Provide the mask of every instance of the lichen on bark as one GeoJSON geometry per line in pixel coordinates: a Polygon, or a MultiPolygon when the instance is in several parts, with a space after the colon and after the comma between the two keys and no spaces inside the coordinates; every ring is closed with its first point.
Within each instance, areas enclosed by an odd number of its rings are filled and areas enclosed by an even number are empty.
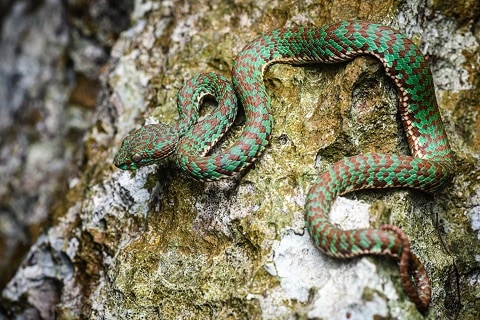
{"type": "MultiPolygon", "coordinates": [[[[328,165],[346,156],[370,152],[409,152],[397,113],[397,93],[376,59],[362,57],[348,63],[299,67],[275,64],[266,72],[264,80],[271,98],[275,122],[271,143],[252,168],[237,177],[212,183],[192,181],[169,160],[130,173],[113,168],[112,160],[123,136],[147,122],[173,123],[177,117],[175,103],[176,95],[184,80],[199,72],[214,71],[229,77],[233,59],[242,47],[262,32],[285,26],[298,24],[319,26],[334,20],[358,18],[394,25],[416,39],[431,59],[441,110],[458,162],[459,171],[455,179],[434,198],[415,191],[361,191],[338,200],[331,215],[334,222],[346,228],[375,226],[387,222],[399,225],[410,238],[414,250],[425,263],[433,285],[433,301],[427,318],[476,317],[478,301],[478,234],[479,177],[478,104],[479,36],[472,31],[474,20],[455,20],[455,15],[435,10],[436,17],[426,17],[419,1],[405,1],[400,7],[398,1],[259,1],[236,2],[200,0],[194,3],[182,1],[137,1],[132,14],[132,25],[116,42],[102,77],[103,85],[97,104],[98,115],[84,139],[84,165],[63,206],[65,211],[31,250],[17,274],[2,293],[4,310],[20,314],[17,301],[33,295],[28,288],[37,279],[25,277],[33,270],[55,279],[52,291],[59,293],[49,305],[59,317],[66,318],[81,314],[86,318],[236,318],[333,318],[343,314],[352,318],[422,318],[402,291],[396,263],[379,257],[340,261],[325,257],[313,245],[304,227],[303,209],[306,193],[318,174],[328,165]],[[460,80],[442,72],[442,64],[456,70],[460,80]],[[42,257],[41,262],[31,265],[32,257],[42,257]],[[445,35],[446,27],[456,35],[445,35]]],[[[242,130],[242,114],[223,145],[231,143],[242,130]]]]}

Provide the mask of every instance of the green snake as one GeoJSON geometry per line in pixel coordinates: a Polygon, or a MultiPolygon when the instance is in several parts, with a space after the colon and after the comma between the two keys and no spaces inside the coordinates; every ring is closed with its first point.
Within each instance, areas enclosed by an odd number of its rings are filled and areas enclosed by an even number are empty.
{"type": "Polygon", "coordinates": [[[376,153],[359,155],[341,160],[328,167],[318,178],[308,193],[305,208],[306,225],[316,246],[329,256],[340,258],[349,258],[361,255],[388,255],[399,261],[401,280],[407,294],[421,312],[426,312],[430,301],[431,291],[425,267],[410,250],[409,241],[400,228],[392,225],[384,225],[377,229],[342,230],[331,223],[328,215],[332,204],[337,196],[356,190],[370,188],[408,187],[434,193],[453,176],[453,157],[437,105],[432,77],[427,60],[416,46],[404,35],[386,26],[360,21],[343,21],[320,28],[312,28],[299,26],[275,30],[261,36],[246,46],[235,59],[232,72],[233,87],[228,79],[214,73],[201,74],[186,82],[178,96],[179,121],[172,127],[159,124],[146,125],[125,138],[114,160],[115,165],[122,169],[136,169],[172,155],[180,168],[198,180],[213,180],[234,175],[254,163],[267,145],[271,136],[273,121],[270,102],[263,80],[264,71],[273,63],[284,63],[294,65],[317,63],[334,63],[348,60],[361,55],[375,56],[383,65],[387,74],[393,81],[399,95],[399,111],[412,156],[376,153]],[[237,96],[245,111],[245,124],[242,134],[229,148],[218,154],[209,154],[210,150],[227,131],[235,118],[237,107],[237,96]],[[220,106],[212,113],[199,122],[198,109],[206,97],[214,97],[220,106]]]}

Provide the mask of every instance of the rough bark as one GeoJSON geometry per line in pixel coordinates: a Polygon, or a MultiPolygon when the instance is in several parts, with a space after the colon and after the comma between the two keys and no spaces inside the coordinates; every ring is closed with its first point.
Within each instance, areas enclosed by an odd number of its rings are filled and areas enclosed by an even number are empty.
{"type": "MultiPolygon", "coordinates": [[[[5,286],[0,299],[0,317],[62,318],[197,319],[348,318],[353,319],[386,318],[409,319],[422,318],[403,292],[395,262],[378,257],[341,261],[327,258],[314,248],[304,227],[303,207],[309,187],[323,167],[346,156],[369,152],[409,152],[397,113],[397,94],[377,61],[361,57],[347,64],[300,67],[273,65],[264,76],[276,121],[270,146],[254,166],[239,177],[212,183],[194,182],[168,161],[133,172],[119,171],[111,161],[123,137],[146,122],[158,121],[172,123],[176,120],[176,95],[184,80],[199,72],[214,71],[230,76],[232,61],[241,48],[264,31],[297,24],[317,26],[340,19],[363,19],[388,24],[408,34],[430,58],[440,108],[458,164],[455,179],[434,197],[410,190],[356,192],[338,200],[331,218],[345,228],[375,226],[386,222],[399,225],[411,239],[413,250],[425,264],[433,284],[433,300],[427,318],[479,318],[480,156],[480,48],[479,3],[473,0],[447,6],[441,1],[206,1],[137,1],[130,13],[128,1],[103,2],[67,1],[64,7],[59,1],[48,0],[31,7],[10,2],[1,30],[0,100],[9,102],[0,108],[0,175],[0,232],[5,286]],[[29,17],[34,23],[14,29],[16,17],[29,17]],[[116,39],[123,20],[132,24],[116,39]],[[116,14],[108,15],[106,8],[117,8],[116,14]],[[110,59],[103,66],[110,45],[110,59]]],[[[241,115],[225,145],[234,140],[241,130],[241,115]]]]}

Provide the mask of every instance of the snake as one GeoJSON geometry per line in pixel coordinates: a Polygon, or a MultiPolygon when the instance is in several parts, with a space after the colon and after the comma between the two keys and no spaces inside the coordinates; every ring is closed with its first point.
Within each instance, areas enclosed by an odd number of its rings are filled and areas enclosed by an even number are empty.
{"type": "Polygon", "coordinates": [[[359,56],[371,56],[379,60],[396,89],[399,97],[398,109],[411,155],[370,153],[347,157],[330,165],[318,176],[307,194],[305,208],[305,224],[316,247],[330,257],[345,259],[366,255],[390,256],[398,262],[401,282],[408,297],[422,313],[427,312],[431,298],[431,288],[426,270],[423,264],[411,250],[408,238],[398,225],[385,224],[377,228],[344,230],[329,221],[329,214],[332,204],[338,196],[357,190],[373,188],[413,188],[432,194],[439,191],[454,175],[454,158],[436,100],[433,79],[428,60],[407,36],[388,26],[364,21],[340,21],[320,27],[295,26],[273,30],[258,37],[239,52],[233,63],[232,80],[212,72],[200,74],[187,81],[179,92],[177,104],[179,119],[175,125],[153,124],[145,125],[124,138],[113,162],[119,169],[134,170],[172,156],[179,167],[196,180],[209,181],[229,177],[237,174],[255,162],[266,148],[272,135],[273,119],[270,100],[263,78],[268,67],[278,62],[295,66],[316,63],[330,64],[347,61],[359,56]],[[229,129],[236,117],[238,103],[242,105],[245,113],[245,123],[240,136],[228,147],[218,152],[210,152],[229,129]],[[198,108],[209,98],[216,100],[219,107],[201,119],[198,108]]]}

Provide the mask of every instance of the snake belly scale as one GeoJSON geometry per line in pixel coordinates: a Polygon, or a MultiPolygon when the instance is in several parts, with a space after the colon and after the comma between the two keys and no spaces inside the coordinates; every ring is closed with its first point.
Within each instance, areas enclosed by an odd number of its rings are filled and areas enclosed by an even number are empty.
{"type": "Polygon", "coordinates": [[[453,175],[453,157],[437,105],[432,76],[426,59],[415,45],[404,35],[386,26],[362,21],[343,21],[320,28],[295,27],[275,30],[261,36],[246,46],[235,59],[232,72],[232,85],[228,79],[213,73],[201,74],[186,82],[178,97],[178,110],[181,118],[173,128],[160,124],[145,125],[125,138],[114,162],[120,169],[133,169],[150,164],[170,155],[174,156],[179,167],[197,180],[213,180],[230,176],[242,171],[254,162],[269,143],[273,123],[270,102],[263,80],[264,71],[273,63],[285,63],[295,65],[318,63],[334,63],[349,60],[360,55],[374,56],[382,63],[388,76],[392,79],[399,95],[399,111],[412,156],[390,154],[365,154],[346,158],[330,166],[318,177],[308,194],[305,207],[306,225],[316,246],[329,256],[347,258],[369,254],[390,256],[399,261],[401,280],[407,294],[421,312],[428,310],[431,292],[427,275],[422,263],[410,250],[409,241],[401,229],[392,225],[385,225],[377,229],[342,230],[330,223],[328,215],[332,204],[337,196],[356,190],[370,188],[408,187],[433,193],[443,186],[453,175]],[[236,116],[237,98],[244,107],[246,120],[242,134],[234,144],[221,153],[209,155],[209,151],[228,129],[236,116]],[[217,110],[198,123],[198,109],[202,99],[207,96],[213,96],[220,105],[217,110]]]}

